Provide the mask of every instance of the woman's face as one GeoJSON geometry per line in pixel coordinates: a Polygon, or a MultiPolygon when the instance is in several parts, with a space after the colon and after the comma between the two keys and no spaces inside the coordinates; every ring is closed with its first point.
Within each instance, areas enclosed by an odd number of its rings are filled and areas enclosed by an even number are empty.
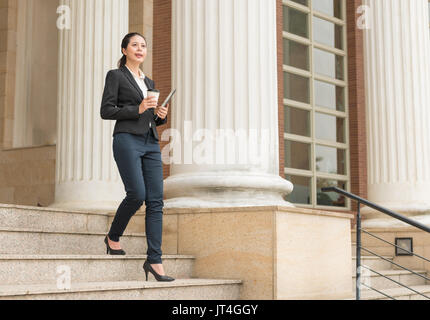
{"type": "Polygon", "coordinates": [[[123,55],[124,53],[127,57],[127,61],[129,61],[133,63],[141,64],[145,60],[147,53],[147,48],[146,44],[145,39],[138,35],[136,35],[131,38],[129,43],[127,49],[122,49],[123,55]]]}

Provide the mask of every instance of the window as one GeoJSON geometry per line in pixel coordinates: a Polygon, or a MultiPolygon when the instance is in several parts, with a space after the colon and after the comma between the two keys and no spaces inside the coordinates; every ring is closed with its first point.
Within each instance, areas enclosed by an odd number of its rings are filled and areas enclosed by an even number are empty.
{"type": "Polygon", "coordinates": [[[294,184],[294,191],[285,199],[295,204],[307,207],[328,207],[349,208],[346,199],[338,194],[322,193],[321,188],[329,186],[336,186],[349,191],[348,99],[347,92],[346,15],[345,0],[283,0],[283,38],[284,108],[285,172],[286,178],[294,184]]]}

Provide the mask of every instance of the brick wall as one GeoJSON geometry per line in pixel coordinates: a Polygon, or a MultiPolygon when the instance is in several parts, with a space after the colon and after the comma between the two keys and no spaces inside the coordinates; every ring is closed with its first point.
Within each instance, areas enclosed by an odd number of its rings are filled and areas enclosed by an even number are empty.
{"type": "MultiPolygon", "coordinates": [[[[160,90],[160,101],[164,101],[171,89],[171,50],[171,23],[172,19],[171,15],[172,7],[171,0],[155,0],[153,7],[153,17],[154,21],[153,34],[153,78],[156,84],[156,88],[160,90]]],[[[168,142],[161,141],[161,135],[163,131],[171,127],[171,114],[169,110],[168,118],[168,122],[164,125],[157,128],[160,138],[160,143],[161,151],[168,142]]],[[[170,165],[166,165],[167,161],[163,157],[163,177],[166,178],[170,175],[170,165]]]]}
{"type": "MultiPolygon", "coordinates": [[[[349,117],[350,139],[350,154],[351,192],[363,198],[367,198],[367,151],[366,128],[366,114],[364,78],[363,31],[356,27],[356,23],[359,16],[356,9],[362,4],[362,0],[347,0],[347,30],[348,52],[349,102],[349,117]]],[[[352,203],[352,209],[356,211],[356,202],[352,203]]]]}

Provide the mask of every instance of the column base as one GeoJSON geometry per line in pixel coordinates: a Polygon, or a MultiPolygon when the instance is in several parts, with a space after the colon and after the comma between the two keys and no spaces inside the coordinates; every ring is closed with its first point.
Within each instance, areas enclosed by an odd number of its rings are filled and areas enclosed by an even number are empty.
{"type": "MultiPolygon", "coordinates": [[[[377,204],[382,207],[404,216],[412,219],[426,225],[430,225],[430,204],[417,204],[419,203],[414,204],[400,203],[402,204],[391,203],[383,204],[377,204]]],[[[362,226],[365,228],[394,228],[411,227],[403,222],[398,220],[378,211],[368,207],[364,207],[361,211],[363,218],[362,226]]]]}
{"type": "Polygon", "coordinates": [[[292,183],[278,176],[271,174],[233,171],[227,172],[205,172],[178,174],[171,176],[165,180],[164,187],[165,198],[165,208],[193,208],[226,207],[263,206],[274,205],[290,207],[294,207],[292,204],[284,200],[285,196],[291,193],[293,189],[292,183]]]}
{"type": "Polygon", "coordinates": [[[109,201],[97,202],[91,201],[93,202],[69,202],[53,203],[47,207],[69,210],[76,210],[89,212],[104,213],[111,213],[116,211],[121,202],[121,201],[117,202],[109,201]]]}
{"type": "MultiPolygon", "coordinates": [[[[398,229],[414,227],[401,221],[390,217],[385,215],[385,217],[366,219],[362,221],[362,227],[366,229],[371,228],[394,228],[398,229]]],[[[430,213],[425,215],[421,215],[409,216],[408,218],[427,226],[430,227],[430,213]]]]}
{"type": "Polygon", "coordinates": [[[103,181],[82,181],[78,182],[69,182],[58,184],[56,185],[55,194],[55,202],[48,206],[54,208],[69,209],[84,210],[90,212],[115,212],[125,196],[124,187],[121,182],[115,183],[110,183],[103,181]]]}

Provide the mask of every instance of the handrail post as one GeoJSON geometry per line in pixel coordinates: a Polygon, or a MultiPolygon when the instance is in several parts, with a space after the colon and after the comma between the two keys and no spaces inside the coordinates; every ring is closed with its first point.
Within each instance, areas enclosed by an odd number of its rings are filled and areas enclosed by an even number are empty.
{"type": "Polygon", "coordinates": [[[361,220],[360,207],[360,203],[358,200],[357,208],[357,212],[356,231],[356,300],[360,300],[361,274],[361,220]]]}

